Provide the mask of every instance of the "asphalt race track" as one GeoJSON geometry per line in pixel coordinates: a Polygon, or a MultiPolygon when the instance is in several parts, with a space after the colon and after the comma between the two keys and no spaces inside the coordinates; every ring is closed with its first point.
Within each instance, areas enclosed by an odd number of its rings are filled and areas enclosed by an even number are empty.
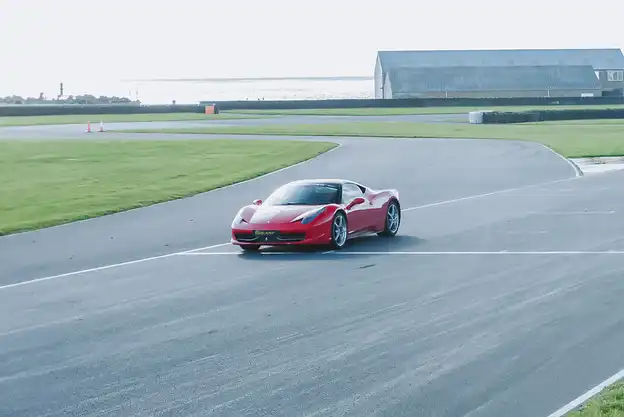
{"type": "MultiPolygon", "coordinates": [[[[624,201],[620,192],[624,171],[581,177],[566,160],[534,142],[331,138],[342,146],[316,159],[255,180],[190,198],[58,227],[0,238],[0,416],[517,416],[544,417],[623,368],[624,270],[624,201]],[[230,223],[236,209],[287,181],[309,177],[349,177],[374,187],[399,188],[404,213],[399,236],[393,239],[363,238],[337,252],[268,250],[263,254],[244,255],[228,244],[230,223]]],[[[77,126],[1,128],[0,136],[71,137],[77,126]]]]}

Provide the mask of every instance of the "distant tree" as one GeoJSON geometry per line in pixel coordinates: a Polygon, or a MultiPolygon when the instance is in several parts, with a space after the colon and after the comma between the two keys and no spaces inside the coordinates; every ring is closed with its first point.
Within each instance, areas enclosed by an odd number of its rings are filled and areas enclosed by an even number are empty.
{"type": "Polygon", "coordinates": [[[29,97],[25,98],[16,95],[3,97],[0,97],[0,103],[13,104],[87,104],[85,105],[94,104],[140,104],[139,100],[133,101],[126,97],[110,96],[112,97],[101,95],[98,97],[90,94],[78,95],[76,96],[70,95],[64,98],[62,97],[54,97],[51,99],[46,99],[44,93],[40,93],[38,97],[29,97]]]}

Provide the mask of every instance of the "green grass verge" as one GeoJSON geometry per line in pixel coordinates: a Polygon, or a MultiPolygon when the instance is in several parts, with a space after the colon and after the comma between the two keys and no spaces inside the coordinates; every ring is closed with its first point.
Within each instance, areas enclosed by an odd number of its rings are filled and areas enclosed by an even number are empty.
{"type": "Polygon", "coordinates": [[[548,110],[585,109],[624,108],[624,105],[578,105],[574,106],[568,105],[562,105],[560,106],[504,106],[474,107],[470,106],[456,107],[426,107],[404,108],[366,108],[344,109],[300,109],[278,110],[232,110],[227,113],[231,113],[257,115],[321,115],[344,116],[373,116],[396,115],[440,114],[455,114],[459,113],[466,114],[471,111],[482,110],[509,111],[548,110]]]}
{"type": "Polygon", "coordinates": [[[561,124],[569,125],[624,125],[624,119],[589,119],[585,120],[577,120],[557,121],[553,121],[535,122],[529,124],[554,125],[563,125],[561,124]]]}
{"type": "Polygon", "coordinates": [[[620,382],[607,388],[579,409],[567,414],[566,417],[624,417],[624,382],[620,382]]]}
{"type": "Polygon", "coordinates": [[[624,129],[619,124],[567,124],[563,122],[556,124],[545,124],[541,123],[529,124],[499,125],[445,124],[397,122],[352,122],[350,123],[298,125],[267,125],[178,129],[133,130],[144,133],[156,132],[175,133],[214,134],[282,135],[297,136],[360,136],[383,137],[434,138],[474,138],[534,141],[548,146],[566,157],[618,156],[624,155],[624,129]]]}
{"type": "Polygon", "coordinates": [[[207,120],[218,120],[259,118],[266,117],[262,115],[245,115],[229,114],[207,115],[200,113],[155,113],[153,114],[114,114],[92,115],[57,115],[35,116],[0,116],[0,127],[5,126],[53,125],[66,124],[86,124],[90,120],[93,128],[97,128],[97,124],[101,121],[105,123],[122,122],[142,122],[165,121],[207,120]]]}
{"type": "Polygon", "coordinates": [[[200,141],[91,141],[87,142],[67,141],[30,141],[0,141],[0,235],[70,222],[148,205],[155,203],[188,196],[258,176],[316,156],[336,146],[329,142],[212,140],[200,141]]]}

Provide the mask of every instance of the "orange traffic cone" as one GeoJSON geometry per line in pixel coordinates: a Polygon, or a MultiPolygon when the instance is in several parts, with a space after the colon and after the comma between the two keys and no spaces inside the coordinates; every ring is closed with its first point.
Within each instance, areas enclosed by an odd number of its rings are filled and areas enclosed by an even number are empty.
{"type": "Polygon", "coordinates": [[[103,121],[100,121],[99,133],[100,132],[104,132],[104,128],[103,121]]]}
{"type": "Polygon", "coordinates": [[[91,128],[91,124],[89,120],[88,123],[86,132],[89,133],[93,132],[92,131],[91,128]]]}

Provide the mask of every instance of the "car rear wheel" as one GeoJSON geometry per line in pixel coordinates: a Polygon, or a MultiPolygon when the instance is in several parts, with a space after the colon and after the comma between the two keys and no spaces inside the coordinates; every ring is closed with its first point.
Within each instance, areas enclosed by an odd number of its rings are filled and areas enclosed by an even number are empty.
{"type": "Polygon", "coordinates": [[[347,219],[344,213],[339,212],[334,215],[331,227],[331,246],[335,249],[341,249],[346,244],[348,232],[347,219]]]}
{"type": "Polygon", "coordinates": [[[240,246],[243,251],[250,252],[258,251],[260,247],[260,245],[252,245],[246,244],[244,245],[240,245],[240,246]]]}
{"type": "Polygon", "coordinates": [[[377,234],[380,236],[384,236],[388,237],[396,235],[399,229],[401,220],[401,213],[399,203],[395,200],[391,200],[387,208],[385,223],[385,227],[383,231],[377,234]]]}

